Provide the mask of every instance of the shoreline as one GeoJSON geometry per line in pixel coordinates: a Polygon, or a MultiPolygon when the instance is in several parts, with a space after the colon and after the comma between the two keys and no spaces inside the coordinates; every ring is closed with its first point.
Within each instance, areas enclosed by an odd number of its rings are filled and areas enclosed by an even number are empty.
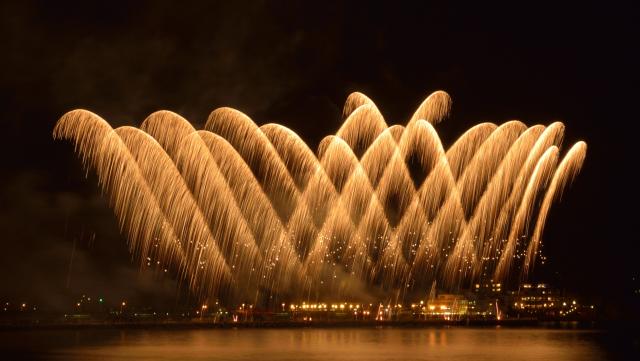
{"type": "Polygon", "coordinates": [[[76,323],[60,322],[17,324],[0,324],[0,331],[27,330],[77,330],[140,329],[188,330],[193,329],[267,329],[290,328],[432,328],[461,327],[478,328],[489,327],[526,328],[575,329],[605,329],[613,322],[601,321],[572,321],[525,319],[508,319],[506,320],[432,320],[390,321],[276,321],[241,322],[172,321],[162,322],[80,322],[76,323]]]}

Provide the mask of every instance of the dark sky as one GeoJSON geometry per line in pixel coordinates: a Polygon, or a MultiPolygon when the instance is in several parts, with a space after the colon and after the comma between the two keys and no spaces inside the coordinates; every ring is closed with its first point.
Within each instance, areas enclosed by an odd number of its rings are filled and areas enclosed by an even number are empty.
{"type": "Polygon", "coordinates": [[[212,109],[231,105],[251,116],[258,124],[277,122],[290,127],[313,145],[339,128],[342,105],[350,91],[362,91],[374,100],[389,123],[405,123],[424,97],[436,89],[446,90],[454,98],[451,118],[436,126],[447,145],[469,127],[483,121],[501,122],[517,118],[530,125],[561,120],[566,124],[565,146],[584,139],[588,144],[588,156],[581,175],[552,211],[544,239],[548,264],[535,270],[534,279],[548,280],[588,297],[637,303],[632,277],[640,276],[635,231],[638,204],[636,134],[638,90],[638,13],[625,4],[580,2],[580,6],[513,2],[509,5],[414,5],[319,2],[314,6],[262,1],[243,4],[232,0],[190,6],[163,1],[72,2],[43,0],[2,3],[0,74],[1,151],[0,204],[0,298],[36,302],[58,308],[68,307],[71,298],[84,293],[143,300],[175,300],[175,283],[139,272],[116,228],[114,216],[101,197],[93,173],[87,179],[70,144],[51,140],[52,127],[63,112],[80,107],[92,110],[114,125],[139,125],[146,116],[157,109],[173,109],[200,127],[212,109]]]}

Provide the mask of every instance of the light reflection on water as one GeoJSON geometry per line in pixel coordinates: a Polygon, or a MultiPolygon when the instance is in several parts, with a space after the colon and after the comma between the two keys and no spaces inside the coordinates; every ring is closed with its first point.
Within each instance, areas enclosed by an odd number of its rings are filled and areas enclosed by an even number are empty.
{"type": "Polygon", "coordinates": [[[13,358],[52,360],[294,360],[328,360],[332,361],[351,360],[536,360],[608,360],[626,358],[612,343],[612,336],[602,331],[578,330],[487,328],[380,328],[334,329],[293,328],[287,329],[139,330],[73,330],[0,332],[0,352],[13,358]]]}

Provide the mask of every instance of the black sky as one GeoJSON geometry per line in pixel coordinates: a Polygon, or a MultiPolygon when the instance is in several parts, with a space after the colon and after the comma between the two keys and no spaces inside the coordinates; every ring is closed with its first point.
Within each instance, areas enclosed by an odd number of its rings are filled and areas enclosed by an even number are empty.
{"type": "Polygon", "coordinates": [[[198,125],[218,106],[232,106],[251,116],[257,123],[278,122],[291,128],[313,145],[339,127],[342,104],[351,91],[362,91],[374,100],[389,123],[404,123],[427,94],[437,89],[447,90],[454,100],[451,118],[436,127],[447,144],[477,122],[519,119],[530,125],[561,120],[567,125],[565,145],[584,139],[589,145],[584,171],[552,211],[544,240],[549,263],[536,270],[535,278],[549,280],[588,297],[636,303],[639,271],[635,231],[638,201],[636,134],[638,90],[638,13],[626,4],[580,2],[576,5],[513,2],[508,5],[441,5],[416,5],[327,2],[302,2],[298,4],[262,1],[242,4],[233,0],[186,6],[183,2],[145,1],[74,2],[70,1],[21,1],[2,4],[0,75],[1,153],[0,204],[0,298],[31,300],[63,309],[74,296],[84,293],[144,299],[175,299],[175,285],[169,280],[153,280],[150,274],[139,273],[117,231],[115,219],[100,194],[94,177],[85,175],[70,145],[50,139],[55,122],[66,110],[88,108],[115,125],[139,125],[148,114],[159,109],[172,109],[198,125]]]}

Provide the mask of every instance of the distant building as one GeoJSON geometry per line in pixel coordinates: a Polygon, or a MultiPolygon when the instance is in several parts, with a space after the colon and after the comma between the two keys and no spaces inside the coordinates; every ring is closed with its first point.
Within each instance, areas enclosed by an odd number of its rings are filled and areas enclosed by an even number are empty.
{"type": "MultiPolygon", "coordinates": [[[[559,290],[551,288],[547,283],[539,283],[535,284],[529,283],[523,283],[517,291],[510,292],[509,312],[512,316],[519,317],[533,317],[541,319],[550,318],[556,319],[571,318],[582,312],[584,306],[579,305],[577,301],[573,298],[562,295],[559,290]]],[[[588,307],[593,310],[593,305],[588,307]]]]}
{"type": "Polygon", "coordinates": [[[470,310],[469,314],[476,317],[493,318],[500,318],[506,305],[504,288],[502,283],[491,280],[476,283],[472,289],[472,296],[470,302],[470,310]]]}
{"type": "Polygon", "coordinates": [[[428,301],[426,307],[423,307],[423,314],[430,316],[442,316],[445,318],[463,316],[467,315],[469,308],[469,302],[463,295],[453,294],[440,294],[436,297],[428,301]]]}

